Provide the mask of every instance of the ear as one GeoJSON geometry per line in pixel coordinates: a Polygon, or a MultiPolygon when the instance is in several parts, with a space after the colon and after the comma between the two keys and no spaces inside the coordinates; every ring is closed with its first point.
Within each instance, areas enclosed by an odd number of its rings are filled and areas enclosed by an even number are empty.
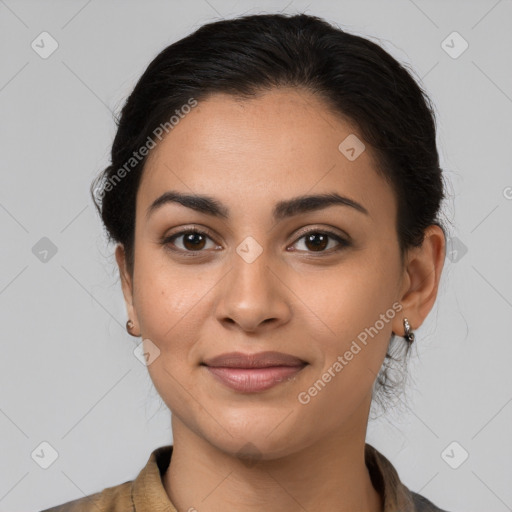
{"type": "Polygon", "coordinates": [[[421,326],[434,304],[436,299],[441,275],[445,259],[446,242],[443,230],[438,225],[431,225],[425,231],[425,237],[421,246],[410,249],[407,255],[405,273],[399,299],[403,307],[401,314],[395,317],[393,324],[393,332],[401,336],[404,335],[403,319],[407,318],[413,331],[421,326]]]}
{"type": "Polygon", "coordinates": [[[118,244],[115,251],[115,255],[119,270],[121,280],[122,290],[127,310],[128,316],[133,322],[135,331],[140,331],[140,329],[136,311],[133,304],[133,283],[127,268],[125,251],[122,244],[118,244]]]}

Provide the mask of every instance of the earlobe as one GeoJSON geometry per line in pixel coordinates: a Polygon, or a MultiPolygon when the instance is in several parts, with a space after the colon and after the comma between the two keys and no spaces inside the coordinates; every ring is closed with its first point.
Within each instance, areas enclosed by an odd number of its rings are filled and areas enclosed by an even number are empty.
{"type": "Polygon", "coordinates": [[[125,251],[122,244],[118,244],[115,251],[115,255],[120,274],[121,284],[129,321],[131,326],[130,331],[127,326],[128,333],[133,330],[138,330],[138,318],[133,303],[133,286],[132,279],[127,269],[125,251]]]}
{"type": "Polygon", "coordinates": [[[443,230],[438,225],[431,225],[425,231],[425,237],[421,246],[410,249],[407,259],[403,293],[399,300],[403,307],[402,315],[396,317],[393,327],[393,331],[401,336],[405,333],[403,318],[407,317],[412,331],[421,326],[434,304],[436,299],[445,256],[445,238],[443,230]]]}

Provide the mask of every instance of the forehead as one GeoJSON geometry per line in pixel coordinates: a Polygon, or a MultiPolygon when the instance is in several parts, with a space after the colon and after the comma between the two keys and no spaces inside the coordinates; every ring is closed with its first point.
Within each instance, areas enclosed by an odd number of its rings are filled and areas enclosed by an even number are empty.
{"type": "Polygon", "coordinates": [[[140,215],[159,196],[167,190],[177,190],[188,193],[206,194],[220,199],[222,203],[232,205],[233,210],[261,209],[286,197],[317,193],[329,193],[334,191],[364,203],[369,211],[377,205],[394,213],[394,197],[388,183],[377,174],[371,150],[368,146],[354,159],[350,160],[339,147],[345,141],[363,143],[356,126],[333,111],[320,99],[308,91],[282,87],[249,99],[242,99],[224,94],[215,94],[201,101],[184,116],[151,152],[146,163],[138,192],[137,205],[140,215]]]}

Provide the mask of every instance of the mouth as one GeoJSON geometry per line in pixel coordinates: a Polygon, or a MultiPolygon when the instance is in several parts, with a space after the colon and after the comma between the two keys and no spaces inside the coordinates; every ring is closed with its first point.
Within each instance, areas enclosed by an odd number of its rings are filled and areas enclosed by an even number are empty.
{"type": "Polygon", "coordinates": [[[307,366],[307,362],[292,355],[276,352],[264,352],[253,354],[245,354],[238,352],[232,352],[208,359],[201,363],[214,378],[226,386],[238,392],[251,393],[263,391],[271,388],[294,377],[307,366]]]}

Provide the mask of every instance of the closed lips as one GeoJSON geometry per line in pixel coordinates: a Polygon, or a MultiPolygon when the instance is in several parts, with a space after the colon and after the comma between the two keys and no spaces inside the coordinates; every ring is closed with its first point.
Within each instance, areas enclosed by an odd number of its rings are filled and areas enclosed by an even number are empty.
{"type": "Polygon", "coordinates": [[[251,369],[288,366],[290,367],[305,366],[307,362],[289,354],[274,352],[263,352],[252,354],[245,354],[240,352],[224,353],[212,358],[206,359],[200,364],[212,367],[238,368],[245,369],[251,369]]]}
{"type": "Polygon", "coordinates": [[[211,374],[226,387],[239,393],[255,393],[265,391],[290,379],[302,370],[308,363],[292,355],[275,352],[262,352],[254,354],[246,354],[238,352],[233,352],[207,359],[202,364],[211,374]]]}

